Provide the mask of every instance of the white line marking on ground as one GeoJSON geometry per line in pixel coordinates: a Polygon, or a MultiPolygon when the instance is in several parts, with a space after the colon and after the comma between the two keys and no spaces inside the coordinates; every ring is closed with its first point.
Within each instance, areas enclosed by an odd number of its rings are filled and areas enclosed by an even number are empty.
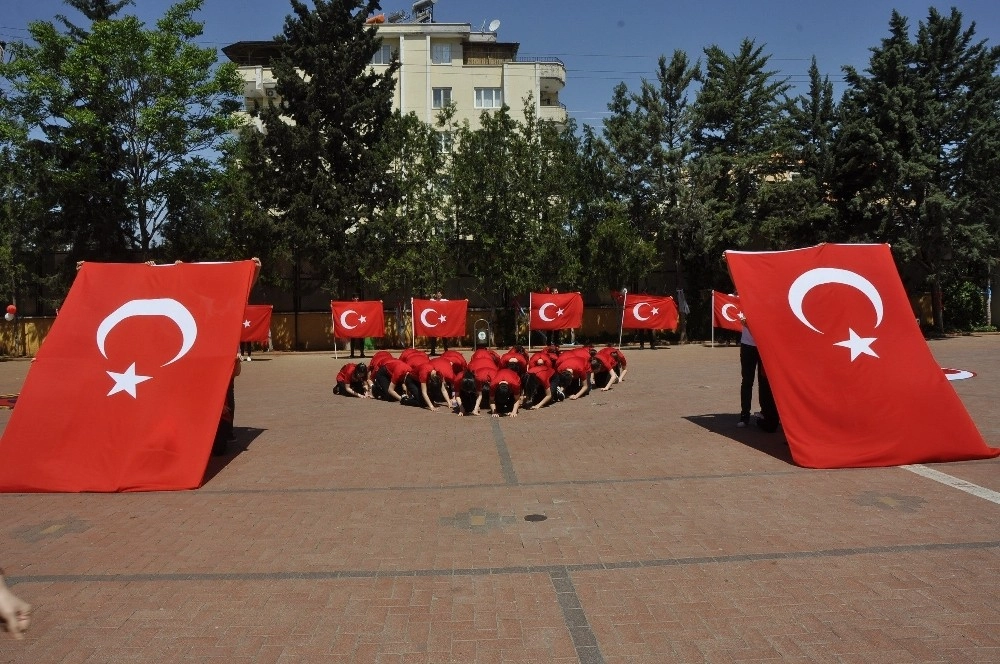
{"type": "Polygon", "coordinates": [[[920,464],[899,466],[904,469],[927,478],[987,500],[996,504],[1000,504],[1000,493],[972,483],[962,480],[942,472],[932,469],[920,464]]]}

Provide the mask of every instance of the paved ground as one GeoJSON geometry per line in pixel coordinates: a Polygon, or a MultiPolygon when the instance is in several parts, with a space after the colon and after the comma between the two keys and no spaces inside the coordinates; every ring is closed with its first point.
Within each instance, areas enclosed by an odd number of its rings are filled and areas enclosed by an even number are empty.
{"type": "MultiPolygon", "coordinates": [[[[627,349],[631,367],[625,383],[610,391],[511,419],[470,418],[330,395],[331,379],[342,362],[328,354],[259,354],[237,380],[238,453],[212,461],[203,489],[175,493],[0,495],[0,557],[18,593],[37,607],[27,640],[0,639],[0,662],[60,663],[163,662],[266,663],[611,662],[999,662],[1000,653],[1000,505],[904,469],[808,470],[793,466],[780,436],[737,427],[738,349],[692,345],[654,350],[627,349]]],[[[978,371],[977,378],[953,383],[988,441],[1000,446],[1000,335],[937,340],[930,344],[942,366],[978,371]]],[[[935,465],[954,478],[1000,492],[1000,460],[935,465]]],[[[18,391],[29,363],[0,361],[0,393],[18,391]]]]}

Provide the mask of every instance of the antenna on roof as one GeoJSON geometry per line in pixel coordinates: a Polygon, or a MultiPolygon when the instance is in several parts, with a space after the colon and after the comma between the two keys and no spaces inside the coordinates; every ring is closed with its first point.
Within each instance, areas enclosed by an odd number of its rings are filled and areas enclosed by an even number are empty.
{"type": "Polygon", "coordinates": [[[386,19],[388,23],[396,23],[402,21],[407,18],[407,12],[400,10],[391,13],[387,15],[386,19]]]}
{"type": "Polygon", "coordinates": [[[433,6],[438,0],[416,0],[412,5],[412,17],[415,22],[420,23],[433,23],[433,6]]]}
{"type": "Polygon", "coordinates": [[[489,24],[489,32],[495,33],[500,27],[501,23],[499,19],[493,19],[489,24]]]}

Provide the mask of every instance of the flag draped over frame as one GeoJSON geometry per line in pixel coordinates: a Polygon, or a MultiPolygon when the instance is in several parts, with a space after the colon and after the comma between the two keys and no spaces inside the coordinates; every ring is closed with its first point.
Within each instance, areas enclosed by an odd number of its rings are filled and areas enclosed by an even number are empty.
{"type": "Polygon", "coordinates": [[[101,492],[192,489],[201,485],[233,370],[246,303],[255,270],[252,260],[229,263],[188,263],[169,265],[83,263],[52,328],[29,371],[18,402],[0,442],[0,492],[101,492]]]}
{"type": "Polygon", "coordinates": [[[413,299],[412,307],[414,336],[441,337],[461,337],[466,335],[466,322],[468,303],[468,299],[456,300],[435,300],[413,299]]]}
{"type": "Polygon", "coordinates": [[[370,301],[331,301],[332,323],[333,336],[345,338],[383,337],[385,334],[384,309],[382,300],[370,301]]]}
{"type": "Polygon", "coordinates": [[[537,330],[560,330],[580,327],[582,323],[583,309],[582,295],[578,292],[560,293],[539,293],[531,292],[530,297],[530,328],[537,330]]]}
{"type": "Polygon", "coordinates": [[[932,354],[918,326],[887,245],[826,245],[781,252],[726,252],[727,260],[749,327],[755,339],[772,388],[792,456],[799,465],[821,468],[882,466],[988,458],[1000,455],[1000,449],[989,448],[932,354]]]}
{"type": "Polygon", "coordinates": [[[269,337],[272,311],[272,305],[247,305],[245,310],[240,339],[241,342],[253,342],[266,343],[269,337]]]}
{"type": "Polygon", "coordinates": [[[623,320],[622,327],[626,329],[642,329],[673,330],[677,328],[679,318],[677,306],[673,298],[669,296],[657,296],[627,293],[623,299],[623,320]]]}

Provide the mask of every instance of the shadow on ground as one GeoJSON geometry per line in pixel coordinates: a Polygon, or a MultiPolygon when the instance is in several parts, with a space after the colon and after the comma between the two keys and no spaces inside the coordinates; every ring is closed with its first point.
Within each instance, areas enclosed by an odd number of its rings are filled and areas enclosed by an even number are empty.
{"type": "Polygon", "coordinates": [[[234,427],[235,442],[229,443],[227,455],[211,456],[204,476],[203,485],[208,483],[238,455],[248,450],[250,446],[266,429],[247,427],[234,427]]]}
{"type": "Polygon", "coordinates": [[[761,430],[752,423],[747,428],[737,428],[736,423],[738,418],[731,413],[716,413],[700,415],[686,416],[685,419],[713,433],[728,438],[787,463],[794,465],[786,439],[781,429],[774,433],[768,433],[761,430]]]}

